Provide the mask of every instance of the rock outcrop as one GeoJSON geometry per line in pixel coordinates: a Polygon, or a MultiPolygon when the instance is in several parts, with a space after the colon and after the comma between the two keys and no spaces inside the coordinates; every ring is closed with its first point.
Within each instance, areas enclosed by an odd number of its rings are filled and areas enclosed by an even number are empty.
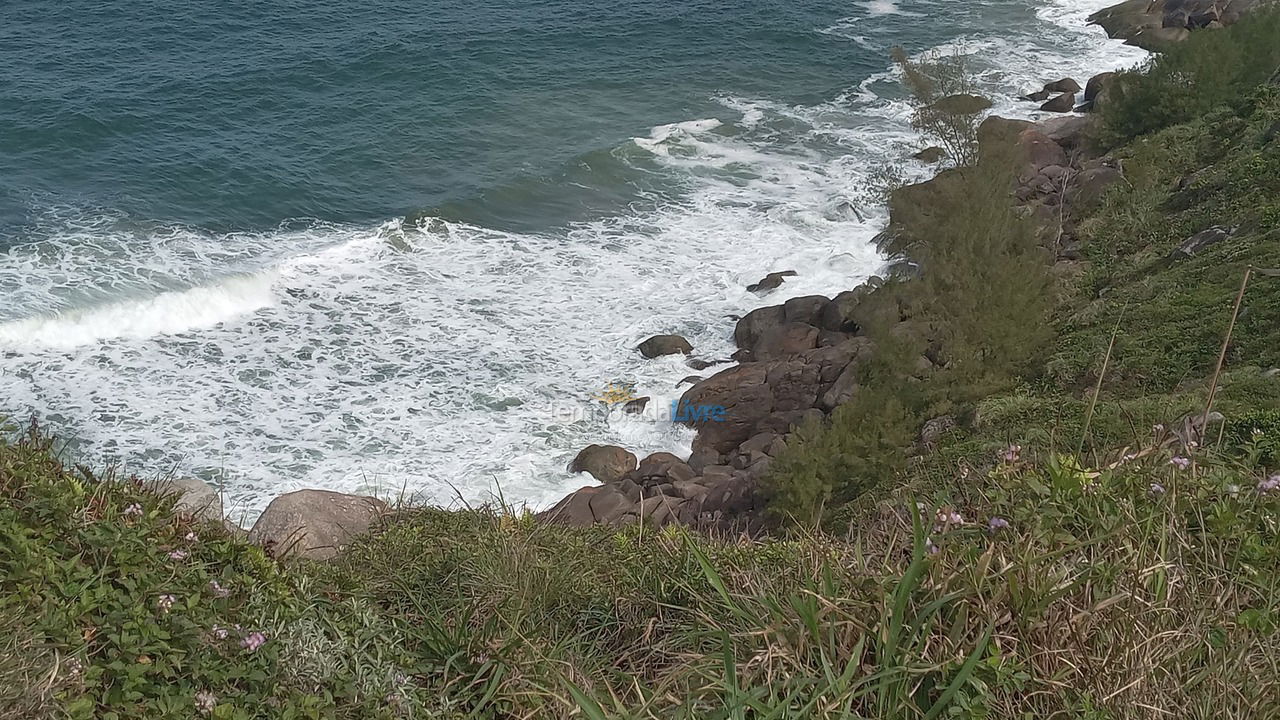
{"type": "Polygon", "coordinates": [[[275,497],[248,533],[250,542],[261,545],[276,557],[294,557],[321,560],[332,559],[354,536],[367,532],[388,509],[386,503],[376,498],[319,490],[302,490],[275,497]]]}
{"type": "Polygon", "coordinates": [[[679,335],[658,335],[649,338],[640,344],[637,349],[646,358],[654,358],[667,355],[678,354],[690,354],[694,349],[687,339],[679,335]]]}
{"type": "Polygon", "coordinates": [[[1101,26],[1111,38],[1124,39],[1127,43],[1158,53],[1170,45],[1186,39],[1193,30],[1228,26],[1238,21],[1242,15],[1264,4],[1264,0],[1127,0],[1099,11],[1090,16],[1089,23],[1101,26]]]}
{"type": "Polygon", "coordinates": [[[586,472],[602,483],[615,482],[637,467],[637,459],[634,454],[620,447],[608,445],[597,445],[593,444],[579,452],[569,465],[568,470],[573,473],[586,472]]]}
{"type": "MultiPolygon", "coordinates": [[[[911,281],[874,279],[834,297],[804,296],[754,310],[738,319],[733,333],[738,364],[704,378],[695,376],[677,403],[675,420],[697,429],[690,456],[685,460],[668,453],[655,453],[634,464],[619,462],[597,475],[606,485],[579,489],[540,516],[543,521],[575,524],[678,523],[700,528],[753,532],[765,524],[766,476],[775,458],[787,448],[797,427],[821,422],[858,393],[864,363],[876,350],[867,329],[889,333],[921,353],[903,372],[919,379],[948,364],[948,352],[935,338],[934,330],[916,316],[905,288],[911,281]]],[[[987,118],[979,127],[978,163],[1012,158],[1016,164],[1014,195],[1019,205],[1044,224],[1043,242],[1062,256],[1073,242],[1074,205],[1093,206],[1123,174],[1117,162],[1092,155],[1086,141],[1093,116],[1058,117],[1040,124],[996,117],[987,118]]],[[[930,218],[939,206],[935,200],[955,191],[953,185],[965,170],[950,169],[927,181],[896,190],[890,200],[893,223],[930,218]]],[[[919,430],[918,447],[925,452],[956,426],[955,418],[944,416],[929,421],[919,430]]],[[[1050,84],[1070,95],[1075,82],[1062,80],[1050,84]]],[[[613,448],[611,457],[635,458],[620,448],[613,448]]]]}

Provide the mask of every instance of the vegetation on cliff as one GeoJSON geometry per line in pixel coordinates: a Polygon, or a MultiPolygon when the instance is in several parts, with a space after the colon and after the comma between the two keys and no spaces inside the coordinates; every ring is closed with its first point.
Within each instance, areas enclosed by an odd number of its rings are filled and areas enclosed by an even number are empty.
{"type": "Polygon", "coordinates": [[[1165,54],[1106,103],[1101,147],[1124,166],[1124,177],[1095,204],[1076,203],[1072,225],[1083,259],[1051,266],[1044,239],[1013,206],[999,158],[949,173],[951,193],[894,238],[924,268],[918,277],[892,279],[872,295],[861,317],[877,336],[877,354],[861,369],[860,389],[827,426],[808,428],[776,462],[777,503],[800,527],[766,541],[707,537],[677,527],[565,528],[499,510],[405,509],[329,563],[280,563],[222,526],[185,516],[143,482],[64,465],[54,442],[34,430],[0,442],[0,717],[43,718],[891,718],[1267,718],[1280,700],[1280,377],[1280,279],[1260,276],[1245,296],[1214,405],[1225,419],[1204,429],[1201,418],[1240,282],[1247,267],[1280,268],[1280,93],[1263,70],[1217,80],[1161,118],[1134,125],[1142,104],[1173,77],[1239,57],[1273,57],[1276,19],[1260,15],[1165,54]],[[943,349],[954,357],[926,380],[902,376],[904,359],[943,349]],[[922,337],[887,330],[907,305],[934,331],[922,337]],[[946,415],[926,445],[914,447],[923,421],[946,415]]]}

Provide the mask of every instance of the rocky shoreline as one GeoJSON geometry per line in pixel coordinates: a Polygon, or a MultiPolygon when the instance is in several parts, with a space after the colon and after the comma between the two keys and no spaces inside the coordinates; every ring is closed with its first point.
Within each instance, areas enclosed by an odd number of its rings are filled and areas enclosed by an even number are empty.
{"type": "MultiPolygon", "coordinates": [[[[601,484],[579,488],[536,517],[539,521],[572,525],[648,523],[661,526],[673,523],[705,530],[754,533],[766,528],[767,491],[763,482],[772,462],[787,448],[798,428],[824,421],[859,391],[860,367],[875,353],[876,343],[864,332],[868,326],[887,327],[892,337],[909,337],[926,350],[901,372],[919,380],[948,365],[946,349],[935,340],[936,332],[910,310],[911,279],[890,284],[874,276],[861,285],[833,296],[808,295],[757,309],[736,320],[734,366],[695,381],[679,400],[679,408],[718,408],[719,414],[676,419],[697,430],[688,459],[662,451],[641,459],[621,446],[591,445],[577,455],[568,469],[589,474],[601,484]]],[[[1041,123],[990,116],[978,128],[978,158],[1012,152],[1017,161],[1015,195],[1019,209],[1035,220],[1041,245],[1056,277],[1081,273],[1083,257],[1073,228],[1077,217],[1097,204],[1107,189],[1125,178],[1120,162],[1091,150],[1087,138],[1097,116],[1086,114],[1103,104],[1114,73],[1100,73],[1081,86],[1074,78],[1061,78],[1024,97],[1045,112],[1064,113],[1041,123]]],[[[391,509],[379,499],[319,490],[302,490],[275,497],[246,535],[276,556],[332,558],[351,537],[366,531],[391,509]]],[[[1263,0],[1129,0],[1090,16],[1113,37],[1150,50],[1185,39],[1192,30],[1229,25],[1263,0]]],[[[957,169],[946,169],[930,180],[893,191],[888,235],[902,216],[927,211],[933,198],[956,180],[957,169]]],[[[178,496],[178,509],[244,531],[226,520],[218,493],[197,480],[176,480],[161,489],[178,496]]],[[[679,335],[658,335],[636,348],[645,358],[692,353],[692,345],[679,335]]],[[[918,446],[925,449],[956,422],[951,417],[931,418],[920,430],[918,446]]],[[[746,289],[764,295],[782,286],[795,270],[773,272],[746,289]]],[[[940,148],[926,148],[914,159],[933,164],[946,155],[940,148]]],[[[702,371],[713,364],[690,359],[690,366],[702,371]]]]}

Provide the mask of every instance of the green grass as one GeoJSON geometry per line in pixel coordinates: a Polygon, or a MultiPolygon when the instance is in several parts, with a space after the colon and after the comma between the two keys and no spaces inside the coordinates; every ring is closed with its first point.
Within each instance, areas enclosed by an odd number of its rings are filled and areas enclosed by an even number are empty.
{"type": "Polygon", "coordinates": [[[409,510],[357,543],[336,563],[281,566],[214,526],[194,526],[134,482],[91,478],[59,464],[48,441],[34,435],[0,447],[0,483],[4,500],[0,664],[6,674],[0,716],[197,718],[196,692],[214,693],[214,717],[681,718],[986,718],[1051,717],[1145,718],[1160,710],[1194,718],[1261,718],[1280,701],[1280,536],[1280,492],[1258,493],[1262,438],[1252,436],[1238,461],[1206,451],[1186,471],[1174,469],[1163,449],[1113,469],[1091,470],[1042,446],[1024,445],[1019,462],[953,463],[944,452],[915,469],[912,482],[858,514],[847,535],[804,534],[760,542],[699,537],[674,528],[559,528],[497,511],[409,510]],[[266,633],[267,643],[251,653],[235,641],[251,628],[266,633]],[[212,628],[237,626],[243,631],[219,642],[212,628]],[[212,578],[232,591],[223,599],[209,591],[212,578]],[[1008,529],[988,530],[994,516],[1009,521],[1008,529]],[[176,598],[167,611],[156,603],[166,593],[176,598]],[[167,554],[180,546],[191,554],[178,561],[167,554]]]}

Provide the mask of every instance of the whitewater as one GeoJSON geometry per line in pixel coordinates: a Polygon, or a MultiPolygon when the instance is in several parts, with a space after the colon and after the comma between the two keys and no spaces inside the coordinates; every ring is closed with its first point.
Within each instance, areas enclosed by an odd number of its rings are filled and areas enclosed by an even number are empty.
{"type": "MultiPolygon", "coordinates": [[[[437,219],[406,227],[398,217],[374,224],[292,223],[269,232],[218,233],[181,226],[146,224],[100,208],[55,205],[43,208],[29,240],[0,255],[0,412],[18,418],[34,416],[69,440],[68,453],[92,463],[113,462],[145,475],[177,473],[220,484],[232,516],[251,519],[276,495],[306,486],[447,505],[495,500],[542,508],[590,480],[565,471],[568,460],[587,443],[617,443],[639,454],[688,451],[690,431],[653,419],[583,412],[607,386],[622,384],[662,407],[680,396],[682,378],[696,373],[678,356],[645,361],[634,348],[649,335],[674,332],[690,339],[698,357],[716,361],[731,355],[733,319],[766,303],[848,289],[882,269],[872,239],[888,219],[870,191],[881,168],[892,167],[909,180],[932,171],[906,158],[925,144],[910,128],[910,109],[887,66],[817,105],[788,105],[763,97],[722,96],[715,117],[676,118],[609,151],[614,170],[661,178],[679,191],[647,194],[612,213],[533,233],[437,219]],[[799,272],[765,299],[744,287],[779,269],[799,272]]],[[[1034,27],[997,28],[956,38],[938,50],[969,53],[982,90],[996,101],[995,115],[1037,117],[1017,96],[1061,76],[1078,79],[1141,62],[1145,53],[1117,44],[1083,22],[1106,0],[1062,0],[1040,6],[1034,27]]],[[[851,5],[849,17],[812,31],[873,47],[885,26],[924,21],[929,2],[905,11],[892,1],[851,5]]]]}

